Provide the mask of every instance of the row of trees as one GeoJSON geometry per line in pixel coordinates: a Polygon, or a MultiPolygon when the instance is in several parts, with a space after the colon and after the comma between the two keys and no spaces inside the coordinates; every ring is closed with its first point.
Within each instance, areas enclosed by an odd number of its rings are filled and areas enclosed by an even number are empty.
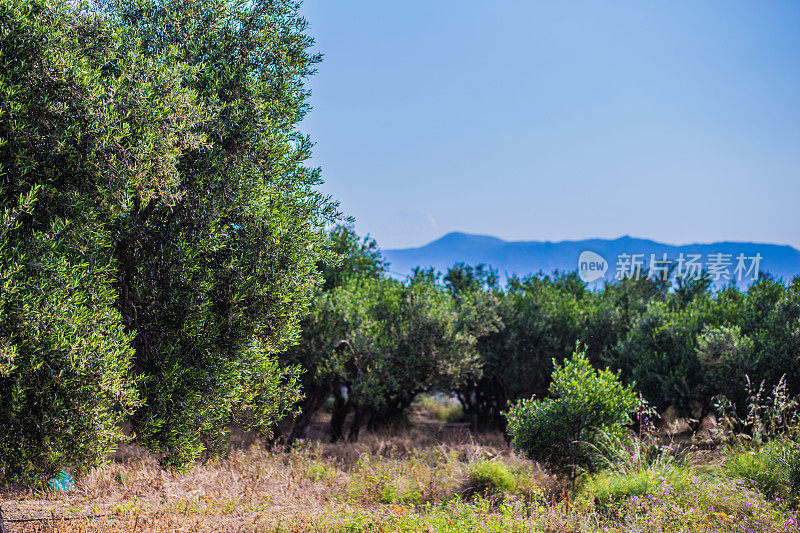
{"type": "Polygon", "coordinates": [[[293,0],[101,0],[85,4],[63,0],[0,0],[0,359],[0,479],[23,482],[70,464],[80,472],[99,463],[123,436],[121,428],[129,421],[135,441],[162,455],[164,465],[182,468],[203,454],[222,450],[229,423],[264,431],[298,402],[297,369],[280,365],[276,355],[296,341],[300,322],[320,278],[316,263],[331,258],[323,228],[338,219],[337,206],[318,192],[319,172],[304,166],[312,143],[295,128],[308,109],[305,82],[317,61],[293,0]]]}
{"type": "Polygon", "coordinates": [[[584,342],[593,365],[620,371],[623,380],[636,386],[649,402],[662,410],[672,405],[685,412],[697,415],[710,409],[722,396],[744,409],[747,382],[774,384],[785,374],[792,394],[800,394],[800,276],[787,285],[766,274],[744,292],[732,286],[713,292],[708,279],[679,280],[674,284],[649,279],[627,280],[607,285],[598,292],[588,291],[575,274],[533,275],[524,279],[511,279],[502,294],[498,314],[504,326],[498,332],[485,336],[479,344],[483,362],[481,378],[457,390],[467,410],[482,421],[498,420],[503,407],[521,397],[543,396],[550,381],[551,359],[559,361],[571,353],[577,340],[584,342]]]}
{"type": "Polygon", "coordinates": [[[800,276],[787,285],[765,274],[744,293],[732,285],[713,292],[708,278],[671,281],[644,277],[607,284],[602,290],[592,291],[573,273],[511,277],[502,288],[496,272],[482,266],[454,265],[443,277],[421,269],[402,282],[388,276],[374,240],[360,240],[350,229],[339,227],[331,234],[339,252],[348,258],[337,268],[326,271],[326,283],[315,300],[311,316],[306,321],[301,343],[287,354],[288,360],[305,368],[301,378],[308,395],[290,438],[301,436],[326,397],[334,396],[332,439],[343,437],[342,426],[347,411],[355,413],[351,436],[356,437],[365,416],[373,427],[401,414],[418,392],[431,389],[456,395],[474,426],[505,427],[505,413],[518,399],[547,396],[553,366],[572,354],[578,341],[585,344],[588,360],[598,368],[610,368],[661,411],[672,405],[680,411],[697,416],[724,402],[744,410],[748,383],[774,385],[785,375],[790,395],[800,393],[800,276]]]}
{"type": "Polygon", "coordinates": [[[289,441],[304,436],[310,423],[326,399],[332,396],[334,400],[330,435],[335,440],[344,436],[344,424],[348,413],[354,413],[348,436],[354,440],[364,424],[371,428],[402,415],[419,393],[429,390],[451,390],[470,378],[479,366],[478,338],[497,327],[493,306],[469,293],[454,295],[449,285],[443,285],[432,271],[417,270],[408,280],[399,281],[386,275],[386,266],[374,240],[358,238],[351,228],[339,225],[330,234],[334,249],[343,259],[339,266],[324,268],[325,281],[315,298],[310,315],[303,321],[301,341],[284,355],[285,362],[303,368],[301,379],[306,396],[301,407],[302,414],[294,425],[289,441]]]}

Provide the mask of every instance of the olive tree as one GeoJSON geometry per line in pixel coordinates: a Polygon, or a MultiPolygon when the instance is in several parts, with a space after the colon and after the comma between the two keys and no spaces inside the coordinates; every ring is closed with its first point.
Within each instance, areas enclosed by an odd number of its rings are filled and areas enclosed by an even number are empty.
{"type": "Polygon", "coordinates": [[[113,283],[116,273],[113,254],[114,228],[123,215],[122,206],[133,190],[145,195],[171,190],[176,178],[176,153],[200,145],[201,137],[192,130],[199,117],[191,92],[182,87],[183,66],[148,60],[135,51],[124,51],[119,34],[105,19],[64,2],[2,0],[0,4],[0,205],[0,452],[0,467],[6,481],[28,481],[48,475],[64,464],[83,471],[101,462],[121,436],[120,425],[141,404],[131,368],[134,357],[131,332],[124,328],[113,283]]]}
{"type": "Polygon", "coordinates": [[[596,444],[610,434],[624,439],[624,425],[630,422],[629,414],[638,407],[640,400],[633,388],[620,383],[619,374],[606,369],[597,370],[591,364],[585,352],[576,350],[572,356],[561,364],[556,363],[548,398],[519,400],[507,413],[508,429],[513,438],[514,445],[524,452],[532,459],[545,462],[558,469],[570,471],[574,475],[577,468],[592,469],[592,453],[596,444]]]}
{"type": "MultiPolygon", "coordinates": [[[[304,165],[312,143],[296,129],[308,109],[305,81],[318,61],[294,1],[175,1],[123,0],[80,4],[56,0],[1,1],[0,140],[1,201],[11,228],[3,237],[4,309],[0,321],[3,354],[1,411],[4,433],[3,454],[25,448],[31,468],[50,469],[65,462],[88,468],[107,452],[123,420],[131,421],[136,441],[163,456],[163,465],[184,468],[205,453],[221,452],[230,423],[265,432],[297,402],[296,369],[279,365],[276,355],[297,340],[300,320],[320,279],[317,264],[330,258],[324,227],[338,218],[336,205],[317,190],[321,173],[304,165]],[[113,407],[106,404],[105,387],[115,392],[113,407]],[[89,426],[102,434],[96,439],[84,432],[89,426]],[[91,453],[81,455],[79,445],[93,447],[91,453]],[[68,386],[54,383],[72,374],[68,386]]],[[[21,463],[3,456],[4,469],[13,474],[21,463]]]]}

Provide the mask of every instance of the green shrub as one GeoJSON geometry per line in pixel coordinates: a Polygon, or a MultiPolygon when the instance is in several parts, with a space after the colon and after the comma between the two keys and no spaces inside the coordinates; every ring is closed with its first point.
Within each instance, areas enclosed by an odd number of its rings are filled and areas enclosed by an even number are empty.
{"type": "Polygon", "coordinates": [[[464,484],[462,492],[466,497],[470,497],[476,494],[489,495],[507,493],[514,493],[517,489],[517,482],[516,478],[506,465],[498,461],[489,461],[485,460],[471,463],[468,467],[468,477],[464,484]]]}
{"type": "Polygon", "coordinates": [[[771,453],[762,449],[761,451],[753,451],[739,452],[734,454],[723,463],[723,471],[728,477],[745,479],[755,488],[762,492],[769,494],[776,488],[782,486],[781,472],[774,468],[770,457],[771,453]]]}
{"type": "Polygon", "coordinates": [[[705,376],[707,396],[712,396],[720,394],[728,395],[736,403],[741,404],[743,399],[741,395],[747,386],[746,375],[754,375],[756,366],[753,357],[754,344],[752,339],[746,335],[742,334],[741,329],[738,325],[728,326],[711,326],[707,324],[697,339],[697,355],[705,376]]]}
{"type": "Polygon", "coordinates": [[[723,464],[723,470],[729,477],[745,479],[751,483],[753,487],[771,498],[777,497],[796,502],[800,499],[800,444],[787,439],[781,439],[770,443],[758,450],[750,450],[736,453],[723,464]]]}
{"type": "Polygon", "coordinates": [[[784,483],[787,489],[788,495],[794,500],[800,499],[800,446],[797,442],[788,441],[777,447],[774,453],[773,463],[777,465],[778,469],[782,474],[784,483]]]}
{"type": "Polygon", "coordinates": [[[602,510],[608,510],[634,496],[640,497],[661,492],[667,487],[680,489],[689,486],[693,473],[691,469],[677,465],[665,467],[643,468],[627,472],[613,471],[604,471],[586,479],[581,489],[582,495],[593,500],[596,506],[602,510]]]}
{"type": "Polygon", "coordinates": [[[618,375],[608,370],[595,370],[584,353],[576,350],[572,357],[560,365],[556,364],[550,389],[551,398],[540,400],[521,400],[507,412],[508,430],[514,440],[514,444],[532,459],[546,462],[557,469],[570,471],[574,474],[577,467],[588,469],[593,467],[592,452],[602,435],[614,434],[618,436],[620,442],[624,442],[624,424],[629,422],[628,413],[637,408],[640,400],[631,388],[619,382],[618,375]]]}

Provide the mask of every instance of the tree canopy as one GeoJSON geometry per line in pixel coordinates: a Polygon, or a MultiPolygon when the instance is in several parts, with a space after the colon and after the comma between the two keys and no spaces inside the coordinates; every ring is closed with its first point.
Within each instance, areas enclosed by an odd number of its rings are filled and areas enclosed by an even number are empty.
{"type": "Polygon", "coordinates": [[[163,464],[183,468],[203,453],[220,451],[230,422],[265,430],[297,401],[296,370],[279,365],[275,355],[293,343],[319,277],[317,265],[332,258],[323,229],[338,218],[337,205],[317,190],[321,173],[306,166],[312,142],[295,127],[308,110],[305,81],[320,58],[308,50],[312,44],[294,1],[112,1],[82,6],[60,0],[3,0],[0,4],[0,94],[0,206],[4,212],[0,262],[3,284],[0,344],[2,350],[0,415],[4,428],[0,462],[12,479],[71,463],[87,468],[100,460],[119,436],[120,423],[129,419],[138,442],[163,455],[163,464]]]}

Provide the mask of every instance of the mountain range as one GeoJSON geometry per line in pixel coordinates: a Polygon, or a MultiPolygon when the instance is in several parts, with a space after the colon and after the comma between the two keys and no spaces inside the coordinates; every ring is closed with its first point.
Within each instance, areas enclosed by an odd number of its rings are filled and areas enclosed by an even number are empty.
{"type": "Polygon", "coordinates": [[[788,245],[765,244],[749,242],[719,242],[704,244],[673,245],[627,236],[615,239],[591,239],[576,241],[506,241],[495,237],[454,232],[421,247],[385,250],[384,255],[390,263],[390,271],[396,275],[409,275],[415,266],[432,267],[443,273],[455,263],[462,262],[471,265],[485,264],[498,270],[502,280],[513,274],[523,276],[541,271],[545,273],[577,271],[586,280],[598,285],[619,275],[632,275],[636,270],[636,264],[648,268],[654,258],[657,263],[665,258],[691,275],[691,262],[700,263],[705,271],[714,270],[715,286],[721,286],[733,279],[746,287],[759,274],[768,272],[787,281],[800,273],[800,251],[788,245]],[[604,260],[606,272],[599,277],[590,275],[586,269],[600,265],[604,260]],[[582,264],[579,271],[579,257],[582,264]]]}

